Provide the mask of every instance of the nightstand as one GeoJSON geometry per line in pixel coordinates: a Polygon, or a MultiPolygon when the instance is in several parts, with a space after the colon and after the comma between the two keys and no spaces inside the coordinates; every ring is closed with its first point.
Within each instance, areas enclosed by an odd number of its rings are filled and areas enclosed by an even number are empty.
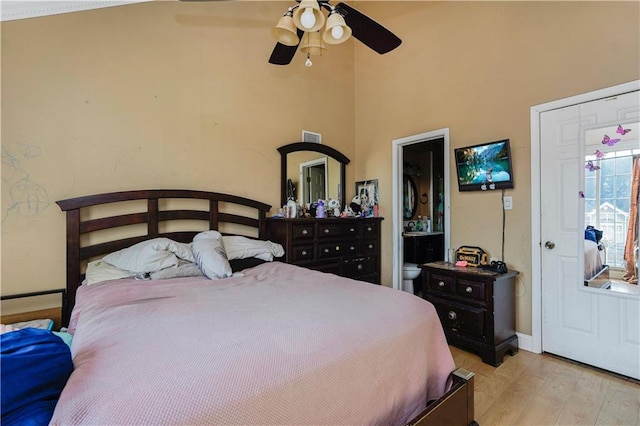
{"type": "Polygon", "coordinates": [[[425,293],[425,298],[435,306],[443,326],[449,344],[478,354],[485,363],[497,366],[503,362],[504,354],[508,352],[515,356],[518,350],[518,341],[515,331],[515,278],[517,271],[500,274],[472,267],[458,267],[446,261],[422,264],[423,289],[425,293]]]}

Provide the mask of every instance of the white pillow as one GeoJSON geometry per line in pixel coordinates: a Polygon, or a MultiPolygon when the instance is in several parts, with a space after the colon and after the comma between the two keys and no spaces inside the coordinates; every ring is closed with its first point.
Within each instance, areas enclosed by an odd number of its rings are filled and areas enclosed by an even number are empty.
{"type": "Polygon", "coordinates": [[[211,279],[218,279],[230,277],[232,274],[232,270],[227,258],[221,235],[218,231],[206,231],[196,235],[191,245],[194,257],[198,266],[205,276],[211,279]]]}
{"type": "Polygon", "coordinates": [[[222,237],[228,260],[255,257],[267,261],[272,261],[274,257],[280,257],[284,255],[284,250],[282,245],[268,241],[251,239],[243,236],[224,236],[222,237]]]}
{"type": "Polygon", "coordinates": [[[150,278],[153,280],[171,279],[172,278],[189,277],[204,276],[198,265],[194,263],[184,261],[180,261],[180,264],[175,268],[166,268],[162,270],[150,273],[150,278]]]}
{"type": "Polygon", "coordinates": [[[167,238],[156,238],[150,240],[141,242],[122,250],[109,254],[103,258],[104,261],[118,268],[137,273],[148,273],[158,271],[166,268],[178,266],[178,257],[191,262],[195,262],[190,246],[187,244],[176,242],[167,238]]]}
{"type": "Polygon", "coordinates": [[[95,261],[89,262],[85,273],[86,283],[88,286],[99,282],[131,277],[136,275],[136,273],[118,268],[100,259],[95,261]]]}

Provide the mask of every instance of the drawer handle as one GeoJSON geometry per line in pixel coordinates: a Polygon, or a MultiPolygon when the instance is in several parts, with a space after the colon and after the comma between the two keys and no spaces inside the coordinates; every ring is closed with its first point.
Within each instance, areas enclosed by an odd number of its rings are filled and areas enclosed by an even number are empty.
{"type": "Polygon", "coordinates": [[[438,287],[444,287],[445,285],[446,284],[442,281],[439,281],[438,283],[438,287]]]}
{"type": "Polygon", "coordinates": [[[471,292],[472,294],[473,290],[471,286],[467,286],[465,290],[466,292],[470,294],[471,292]]]}
{"type": "Polygon", "coordinates": [[[306,235],[308,234],[308,230],[307,229],[303,229],[302,231],[302,235],[306,235]]]}
{"type": "Polygon", "coordinates": [[[335,249],[336,251],[340,251],[340,246],[336,246],[335,249]]]}
{"type": "Polygon", "coordinates": [[[331,231],[327,228],[325,230],[324,228],[324,233],[327,234],[331,231]]]}
{"type": "Polygon", "coordinates": [[[355,246],[350,246],[350,250],[353,251],[357,250],[356,249],[355,246]]]}
{"type": "Polygon", "coordinates": [[[307,251],[305,250],[304,250],[301,252],[302,256],[306,256],[307,255],[307,251]]]}
{"type": "Polygon", "coordinates": [[[374,247],[374,245],[373,244],[369,244],[368,248],[371,249],[375,248],[374,247]]]}
{"type": "Polygon", "coordinates": [[[350,232],[355,232],[355,228],[350,228],[350,232]]]}
{"type": "Polygon", "coordinates": [[[324,253],[329,253],[330,250],[327,248],[325,248],[324,251],[324,253]]]}
{"type": "Polygon", "coordinates": [[[372,227],[368,226],[370,227],[367,227],[367,231],[370,232],[372,231],[372,227]]]}
{"type": "Polygon", "coordinates": [[[451,320],[455,320],[457,317],[456,313],[454,311],[450,311],[448,314],[448,318],[451,320]]]}
{"type": "Polygon", "coordinates": [[[357,270],[360,271],[364,270],[363,269],[363,265],[362,264],[358,264],[357,266],[357,270]]]}

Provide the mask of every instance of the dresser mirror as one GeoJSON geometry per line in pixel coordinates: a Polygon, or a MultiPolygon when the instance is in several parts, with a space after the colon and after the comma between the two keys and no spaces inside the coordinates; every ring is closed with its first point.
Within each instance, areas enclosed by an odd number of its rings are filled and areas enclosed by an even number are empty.
{"type": "Polygon", "coordinates": [[[404,219],[411,219],[415,215],[418,205],[416,184],[412,177],[408,174],[404,174],[403,181],[403,215],[404,219]]]}
{"type": "Polygon", "coordinates": [[[291,197],[300,203],[307,204],[322,199],[335,199],[339,201],[341,208],[345,205],[344,193],[345,183],[345,172],[346,166],[350,161],[347,157],[335,149],[323,144],[307,142],[296,142],[277,148],[281,155],[281,205],[285,204],[291,197]]]}

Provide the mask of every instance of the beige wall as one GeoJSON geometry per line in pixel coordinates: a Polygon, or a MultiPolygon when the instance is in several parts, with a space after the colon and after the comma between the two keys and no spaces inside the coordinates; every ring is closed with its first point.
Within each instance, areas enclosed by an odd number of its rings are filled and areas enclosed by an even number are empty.
{"type": "MultiPolygon", "coordinates": [[[[334,46],[321,58],[314,58],[314,67],[305,68],[303,55],[299,53],[289,67],[274,66],[267,62],[275,43],[269,32],[287,7],[281,2],[212,2],[194,3],[162,1],[2,23],[2,295],[63,287],[65,282],[65,241],[64,216],[54,201],[87,194],[141,188],[182,188],[210,190],[235,194],[272,204],[275,213],[280,202],[280,156],[276,147],[301,140],[301,129],[321,132],[325,143],[354,158],[353,45],[334,46]]],[[[4,302],[5,314],[15,308],[4,302]]]]}
{"type": "MultiPolygon", "coordinates": [[[[383,282],[391,282],[392,255],[391,226],[392,180],[391,143],[393,139],[442,128],[450,128],[451,148],[506,138],[511,138],[515,172],[515,189],[505,191],[513,200],[514,209],[506,213],[505,260],[510,268],[520,271],[517,281],[517,331],[531,334],[530,106],[634,80],[640,78],[640,3],[631,2],[370,2],[360,9],[374,16],[384,17],[385,25],[394,30],[403,40],[402,46],[389,54],[382,65],[378,56],[361,47],[355,49],[356,148],[355,177],[379,178],[381,214],[389,219],[383,222],[383,282]]],[[[483,247],[492,256],[501,257],[501,193],[459,193],[451,161],[451,243],[454,248],[464,244],[483,247]]]]}
{"type": "MultiPolygon", "coordinates": [[[[274,44],[267,32],[286,7],[285,2],[157,2],[2,23],[2,294],[61,287],[64,282],[64,223],[54,200],[92,193],[145,187],[200,188],[243,195],[279,205],[279,145],[300,140],[300,129],[323,133],[323,142],[343,152],[352,161],[347,167],[346,200],[353,195],[353,181],[378,178],[383,229],[382,282],[391,286],[392,261],[391,220],[391,140],[448,126],[453,148],[507,137],[511,139],[515,166],[515,189],[506,192],[513,197],[514,209],[506,214],[505,261],[518,271],[517,330],[531,333],[530,137],[529,110],[534,105],[640,78],[638,2],[357,2],[356,7],[384,24],[404,40],[400,48],[382,57],[354,41],[332,47],[307,70],[300,54],[289,67],[278,67],[266,63],[274,44]]],[[[452,178],[451,205],[452,245],[479,245],[498,257],[501,250],[501,207],[499,194],[459,193],[452,178]]]]}

